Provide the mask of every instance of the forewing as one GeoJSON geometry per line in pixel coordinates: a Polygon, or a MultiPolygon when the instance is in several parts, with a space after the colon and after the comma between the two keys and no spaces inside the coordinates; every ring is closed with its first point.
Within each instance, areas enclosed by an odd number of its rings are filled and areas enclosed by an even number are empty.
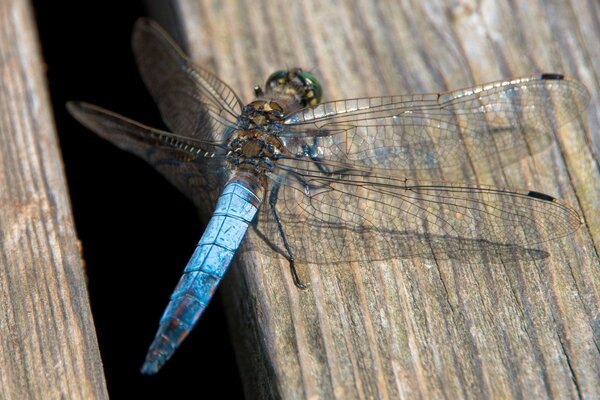
{"type": "Polygon", "coordinates": [[[283,136],[290,151],[294,154],[301,154],[308,145],[315,155],[326,162],[369,170],[408,171],[453,168],[468,159],[476,159],[496,154],[504,164],[509,164],[548,146],[556,129],[581,114],[589,102],[589,94],[580,82],[563,79],[561,75],[546,74],[485,85],[446,93],[364,98],[329,102],[291,114],[285,120],[288,130],[283,136]]]}
{"type": "MultiPolygon", "coordinates": [[[[420,182],[398,179],[388,175],[374,175],[368,176],[351,174],[335,177],[314,172],[311,166],[297,162],[294,168],[282,167],[273,179],[280,184],[275,207],[294,257],[298,262],[315,263],[333,263],[355,261],[376,261],[420,255],[426,249],[439,245],[442,251],[465,251],[493,246],[528,246],[567,235],[580,227],[580,217],[575,211],[551,197],[534,192],[518,192],[480,185],[420,182]]],[[[272,209],[265,204],[256,223],[259,233],[285,254],[272,209]]]]}
{"type": "Polygon", "coordinates": [[[199,66],[195,66],[159,25],[150,20],[141,18],[136,22],[132,39],[133,49],[140,73],[147,87],[158,106],[164,122],[173,132],[190,138],[213,142],[224,141],[230,130],[235,126],[238,116],[241,112],[242,103],[232,89],[212,74],[199,66]]]}
{"type": "Polygon", "coordinates": [[[193,145],[183,142],[177,135],[149,127],[102,108],[86,103],[69,102],[67,106],[68,110],[78,121],[97,134],[122,149],[137,155],[152,165],[183,193],[189,197],[195,204],[204,206],[210,211],[216,202],[217,191],[226,175],[228,170],[224,167],[224,149],[208,144],[197,142],[193,145]]]}

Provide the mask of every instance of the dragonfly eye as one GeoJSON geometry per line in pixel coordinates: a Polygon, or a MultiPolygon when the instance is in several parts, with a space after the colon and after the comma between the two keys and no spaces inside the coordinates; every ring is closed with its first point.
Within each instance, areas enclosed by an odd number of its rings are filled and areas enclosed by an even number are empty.
{"type": "Polygon", "coordinates": [[[320,84],[313,74],[298,68],[287,70],[279,70],[269,76],[265,86],[266,93],[273,93],[290,96],[298,103],[304,106],[312,106],[316,105],[320,102],[322,95],[322,89],[320,84]]]}
{"type": "Polygon", "coordinates": [[[299,79],[303,82],[306,92],[306,99],[307,105],[313,106],[319,104],[321,100],[322,96],[322,88],[318,80],[312,73],[305,71],[299,69],[296,73],[299,79]]]}
{"type": "Polygon", "coordinates": [[[266,90],[269,91],[279,86],[284,86],[288,84],[290,80],[288,75],[289,75],[287,70],[278,70],[269,76],[266,83],[266,90]]]}

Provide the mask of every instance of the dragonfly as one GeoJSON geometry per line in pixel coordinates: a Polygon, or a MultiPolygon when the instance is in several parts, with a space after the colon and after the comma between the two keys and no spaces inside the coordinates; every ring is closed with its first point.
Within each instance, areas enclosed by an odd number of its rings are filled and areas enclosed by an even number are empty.
{"type": "Polygon", "coordinates": [[[322,102],[323,89],[314,74],[299,68],[277,71],[269,77],[264,88],[254,87],[255,99],[246,105],[230,87],[209,71],[194,64],[159,25],[148,19],[139,19],[134,26],[132,44],[139,71],[157,106],[169,131],[150,127],[94,105],[82,102],[68,102],[68,110],[82,124],[110,142],[145,159],[190,198],[213,214],[169,301],[140,372],[153,375],[166,363],[200,318],[249,229],[259,234],[257,251],[274,252],[287,259],[294,284],[300,288],[308,286],[295,269],[298,264],[365,262],[403,257],[408,249],[399,242],[412,234],[428,240],[447,237],[504,245],[530,246],[568,235],[580,227],[581,219],[577,212],[553,196],[534,191],[518,191],[477,184],[422,180],[422,171],[449,171],[465,161],[500,155],[510,163],[546,145],[545,137],[584,112],[590,97],[584,85],[557,74],[545,74],[492,83],[444,93],[369,97],[322,102]]]}

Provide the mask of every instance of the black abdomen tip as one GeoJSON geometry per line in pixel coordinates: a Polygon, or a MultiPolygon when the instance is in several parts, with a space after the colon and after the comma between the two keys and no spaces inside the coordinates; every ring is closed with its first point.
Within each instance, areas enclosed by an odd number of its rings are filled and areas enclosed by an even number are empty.
{"type": "Polygon", "coordinates": [[[540,78],[546,80],[562,80],[564,79],[564,75],[556,73],[543,73],[540,78]]]}
{"type": "Polygon", "coordinates": [[[549,195],[542,193],[534,191],[529,191],[527,195],[530,197],[536,198],[542,200],[549,201],[553,201],[556,199],[555,198],[549,195]]]}

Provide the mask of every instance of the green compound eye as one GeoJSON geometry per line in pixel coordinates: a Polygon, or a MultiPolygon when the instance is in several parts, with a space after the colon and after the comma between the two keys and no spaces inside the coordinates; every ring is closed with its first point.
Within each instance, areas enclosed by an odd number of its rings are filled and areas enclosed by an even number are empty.
{"type": "Polygon", "coordinates": [[[273,88],[277,86],[282,86],[286,85],[289,81],[288,72],[287,70],[278,70],[270,75],[267,80],[266,85],[267,88],[273,88]]]}
{"type": "Polygon", "coordinates": [[[308,105],[315,105],[321,102],[322,94],[322,88],[319,82],[315,76],[311,73],[303,70],[298,70],[296,73],[297,77],[302,81],[306,89],[306,101],[308,105]]]}

